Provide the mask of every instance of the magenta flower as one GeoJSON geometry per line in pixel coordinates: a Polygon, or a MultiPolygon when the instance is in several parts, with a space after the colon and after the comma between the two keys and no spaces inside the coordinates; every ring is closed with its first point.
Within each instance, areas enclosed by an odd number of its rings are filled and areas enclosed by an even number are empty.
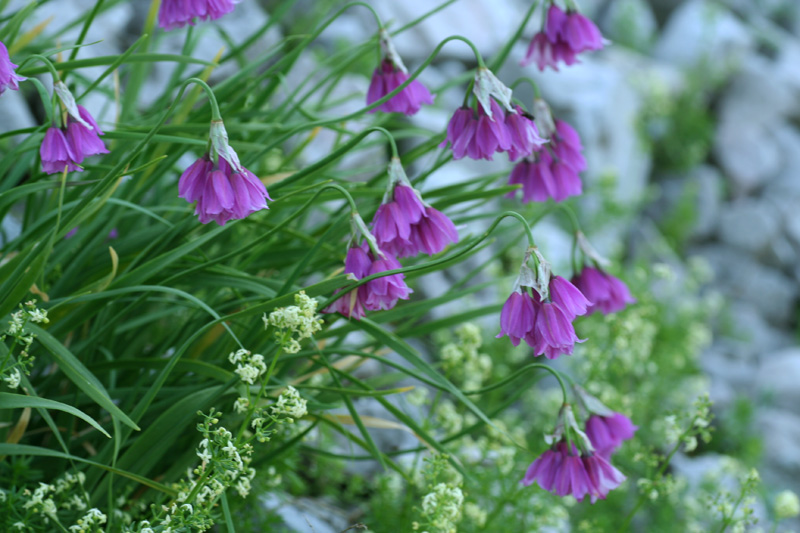
{"type": "MultiPolygon", "coordinates": [[[[399,299],[408,299],[409,294],[413,292],[404,282],[405,274],[394,274],[373,279],[351,291],[322,310],[322,314],[338,312],[344,316],[359,319],[365,315],[365,310],[385,310],[392,309],[399,299]]],[[[366,276],[400,268],[400,263],[392,257],[388,256],[376,258],[365,241],[361,246],[354,246],[349,248],[345,261],[345,273],[358,280],[366,276]]],[[[340,293],[338,288],[334,294],[340,293]]]]}
{"type": "MultiPolygon", "coordinates": [[[[396,95],[376,108],[372,109],[369,113],[373,113],[379,110],[388,113],[396,112],[411,115],[417,113],[423,104],[433,104],[433,97],[427,88],[422,83],[415,79],[396,95]]],[[[374,71],[367,95],[367,105],[370,105],[393,91],[410,78],[408,73],[398,67],[386,57],[374,71]]]]}
{"type": "Polygon", "coordinates": [[[516,113],[507,113],[505,120],[505,124],[511,137],[511,148],[508,148],[509,160],[513,162],[523,157],[529,156],[535,151],[539,150],[540,146],[547,141],[539,136],[538,130],[531,116],[526,113],[518,106],[516,106],[516,113]]]}
{"type": "Polygon", "coordinates": [[[603,38],[596,26],[587,18],[576,11],[570,10],[566,13],[552,3],[547,14],[545,27],[533,37],[521,65],[525,66],[535,62],[540,71],[549,66],[558,71],[558,63],[562,62],[569,66],[578,61],[576,56],[580,53],[587,50],[598,50],[603,48],[603,38]]]}
{"type": "Polygon", "coordinates": [[[82,162],[84,158],[93,155],[110,153],[99,136],[104,134],[90,113],[82,106],[78,105],[77,107],[81,118],[86,122],[91,125],[93,129],[89,129],[84,125],[70,117],[68,119],[68,123],[66,135],[67,140],[78,163],[82,162]]]}
{"type": "Polygon", "coordinates": [[[478,106],[477,112],[468,107],[462,107],[456,110],[447,127],[447,136],[441,146],[445,147],[449,141],[452,148],[455,160],[467,156],[473,159],[493,160],[493,153],[510,150],[513,146],[511,133],[505,123],[505,111],[492,99],[491,106],[493,114],[491,118],[486,114],[482,106],[478,106]]]}
{"type": "Polygon", "coordinates": [[[584,267],[580,274],[574,277],[572,281],[575,286],[590,299],[592,303],[588,308],[587,313],[591,314],[598,310],[605,314],[621,311],[629,304],[637,302],[623,281],[603,271],[590,267],[584,267]]]}
{"type": "Polygon", "coordinates": [[[530,465],[521,483],[525,486],[529,486],[535,483],[545,490],[552,492],[562,497],[571,495],[581,502],[588,495],[592,503],[605,498],[610,491],[617,487],[627,478],[605,459],[596,454],[580,454],[574,446],[569,451],[566,442],[561,441],[552,448],[547,450],[530,465]]]}
{"type": "Polygon", "coordinates": [[[52,127],[47,130],[40,148],[40,153],[43,171],[49,174],[59,173],[63,172],[65,167],[70,171],[82,171],[83,169],[77,165],[83,159],[75,155],[63,131],[60,128],[52,127]]]}
{"type": "Polygon", "coordinates": [[[572,355],[574,344],[584,342],[585,339],[579,339],[576,334],[570,316],[558,304],[551,302],[541,303],[537,313],[533,332],[531,336],[534,342],[529,344],[533,347],[535,356],[543,355],[548,359],[555,359],[563,354],[572,355]]]}
{"type": "Polygon", "coordinates": [[[427,205],[420,197],[417,191],[408,185],[398,182],[393,188],[391,200],[379,206],[372,223],[375,237],[381,249],[398,257],[415,256],[422,252],[432,255],[441,252],[449,243],[458,241],[458,235],[453,222],[441,212],[427,205]]]}
{"type": "Polygon", "coordinates": [[[578,316],[586,314],[588,308],[592,304],[577,287],[561,276],[555,276],[551,278],[549,286],[550,296],[553,302],[563,310],[565,315],[571,320],[578,316]]]}
{"type": "MultiPolygon", "coordinates": [[[[557,202],[563,201],[570,197],[580,195],[582,191],[582,184],[579,173],[586,169],[586,162],[582,154],[583,147],[576,131],[564,121],[556,120],[553,134],[546,148],[534,153],[532,158],[526,158],[515,166],[509,178],[509,184],[522,184],[522,202],[545,201],[550,198],[557,202]]],[[[516,191],[509,194],[514,197],[516,191]]]]}
{"type": "Polygon", "coordinates": [[[183,27],[188,24],[194,25],[194,19],[199,18],[203,20],[215,20],[228,13],[233,12],[235,5],[234,0],[162,0],[158,15],[159,26],[166,30],[171,30],[177,28],[183,27]]]}
{"type": "Polygon", "coordinates": [[[215,166],[207,153],[183,172],[178,184],[179,196],[191,203],[197,202],[195,212],[200,222],[205,224],[213,220],[222,226],[229,220],[242,219],[257,211],[268,208],[266,200],[272,200],[262,182],[252,172],[242,167],[242,172],[235,172],[224,158],[218,156],[218,162],[215,166]]]}
{"type": "Polygon", "coordinates": [[[11,62],[6,46],[0,41],[0,95],[8,88],[14,90],[18,90],[19,88],[18,82],[23,81],[28,78],[17,75],[15,71],[17,65],[11,62]]]}
{"type": "Polygon", "coordinates": [[[495,338],[500,338],[506,335],[510,338],[513,345],[518,346],[521,339],[525,339],[531,345],[530,339],[535,325],[538,304],[531,297],[527,288],[521,288],[511,293],[503,307],[500,318],[501,326],[501,331],[495,338]]]}
{"type": "Polygon", "coordinates": [[[622,442],[633,438],[634,434],[638,427],[634,425],[630,419],[623,414],[614,412],[612,416],[606,416],[594,415],[590,416],[586,423],[586,434],[589,438],[597,454],[607,459],[620,446],[622,442]]]}

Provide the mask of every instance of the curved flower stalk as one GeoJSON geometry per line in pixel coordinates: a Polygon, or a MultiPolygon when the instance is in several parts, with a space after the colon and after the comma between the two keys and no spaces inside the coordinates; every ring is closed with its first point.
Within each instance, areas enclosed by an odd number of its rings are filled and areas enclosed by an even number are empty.
{"type": "Polygon", "coordinates": [[[100,138],[104,133],[92,116],[84,107],[76,104],[74,97],[64,83],[58,80],[54,84],[54,89],[61,105],[67,111],[67,124],[65,128],[53,126],[48,129],[40,147],[40,154],[43,172],[50,174],[63,172],[66,166],[68,171],[83,171],[80,165],[87,156],[110,153],[100,138]]]}
{"type": "Polygon", "coordinates": [[[236,3],[234,0],[162,0],[159,10],[158,19],[159,26],[165,30],[169,30],[195,24],[195,19],[208,20],[215,20],[233,11],[236,3]]]}
{"type": "Polygon", "coordinates": [[[425,202],[418,191],[414,189],[407,177],[398,158],[393,158],[389,167],[389,184],[387,192],[373,219],[372,226],[377,243],[382,250],[397,257],[415,256],[422,252],[432,255],[441,252],[448,244],[458,242],[458,233],[453,223],[448,217],[425,202]]]}
{"type": "Polygon", "coordinates": [[[562,62],[568,66],[578,62],[577,55],[585,51],[602,49],[604,44],[602,35],[594,23],[572,7],[565,12],[552,2],[548,10],[544,26],[533,38],[523,59],[520,64],[524,66],[534,62],[541,72],[547,67],[558,70],[558,63],[562,62]]]}
{"type": "Polygon", "coordinates": [[[553,435],[546,437],[547,441],[551,443],[551,447],[530,465],[521,481],[524,486],[529,486],[535,483],[544,489],[562,497],[571,495],[581,502],[588,496],[592,504],[599,499],[605,499],[610,491],[618,487],[626,478],[622,473],[611,464],[607,458],[596,452],[590,440],[577,424],[570,404],[565,404],[559,415],[560,420],[553,435]]]}
{"type": "Polygon", "coordinates": [[[473,159],[493,160],[493,154],[499,152],[508,152],[512,161],[530,155],[546,142],[540,135],[531,117],[518,106],[512,105],[511,98],[511,90],[506,86],[485,67],[479,67],[474,81],[473,92],[478,103],[476,111],[465,105],[456,110],[447,127],[447,135],[441,146],[451,145],[454,159],[460,159],[467,156],[473,159]]]}
{"type": "Polygon", "coordinates": [[[536,248],[528,250],[520,268],[520,272],[511,294],[504,305],[500,318],[501,330],[497,338],[508,336],[515,347],[523,340],[534,349],[534,356],[544,355],[547,359],[554,359],[563,354],[572,355],[575,343],[585,342],[577,337],[572,322],[576,317],[585,314],[591,302],[570,282],[559,276],[551,277],[549,265],[536,248]],[[533,253],[537,256],[538,267],[536,274],[526,265],[533,253]]]}
{"type": "MultiPolygon", "coordinates": [[[[552,198],[557,203],[582,193],[582,184],[579,174],[586,169],[586,161],[582,154],[583,147],[577,132],[565,121],[552,119],[549,108],[542,100],[535,101],[536,117],[543,134],[550,139],[549,143],[540,150],[525,158],[514,167],[509,178],[509,184],[522,184],[522,200],[526,203],[533,201],[542,202],[552,198]]],[[[509,194],[514,197],[516,191],[509,194]]]]}
{"type": "MultiPolygon", "coordinates": [[[[380,40],[382,52],[382,59],[380,64],[374,71],[367,94],[366,102],[368,106],[379,100],[395,90],[409,79],[408,71],[396,50],[387,31],[380,29],[380,40]]],[[[398,93],[376,108],[369,110],[371,114],[379,110],[388,113],[402,113],[406,115],[412,115],[418,112],[423,104],[433,105],[433,97],[428,89],[419,81],[415,79],[398,93]]]]}
{"type": "MultiPolygon", "coordinates": [[[[323,313],[339,313],[346,317],[358,319],[363,318],[366,310],[376,311],[392,309],[400,298],[406,300],[413,291],[405,284],[405,274],[400,273],[374,279],[350,291],[321,311],[323,313]]],[[[356,281],[370,275],[401,268],[400,263],[393,257],[381,250],[375,238],[369,231],[358,213],[354,211],[351,219],[352,227],[352,235],[345,261],[345,272],[349,279],[356,281]],[[358,245],[362,235],[365,240],[358,245]]],[[[338,288],[334,294],[341,292],[338,288]]]]}
{"type": "Polygon", "coordinates": [[[19,82],[28,79],[18,75],[15,71],[17,65],[11,62],[7,48],[1,40],[0,43],[0,96],[6,89],[19,90],[19,82]]]}

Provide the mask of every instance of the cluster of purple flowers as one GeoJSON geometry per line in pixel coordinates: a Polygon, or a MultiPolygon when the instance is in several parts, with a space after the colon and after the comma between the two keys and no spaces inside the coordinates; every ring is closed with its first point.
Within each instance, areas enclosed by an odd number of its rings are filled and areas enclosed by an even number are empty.
{"type": "Polygon", "coordinates": [[[191,203],[196,202],[195,213],[201,223],[205,224],[213,220],[220,225],[225,225],[229,220],[242,219],[257,211],[268,208],[265,200],[271,200],[264,184],[251,172],[243,167],[238,171],[233,169],[230,163],[219,155],[215,164],[206,153],[183,172],[180,178],[178,188],[180,197],[191,203]]]}
{"type": "MultiPolygon", "coordinates": [[[[554,130],[548,145],[515,165],[509,179],[509,184],[522,184],[522,200],[526,203],[533,201],[544,202],[551,198],[557,202],[582,194],[582,184],[579,174],[586,169],[586,161],[582,154],[583,148],[579,136],[569,124],[561,120],[556,120],[554,130]]],[[[516,191],[510,195],[516,195],[516,191]]]]}
{"type": "Polygon", "coordinates": [[[17,65],[11,62],[8,51],[5,45],[0,40],[0,95],[8,88],[15,90],[19,90],[19,82],[25,80],[26,78],[18,75],[15,71],[17,65]]]}
{"type": "Polygon", "coordinates": [[[560,436],[555,443],[530,465],[521,481],[525,487],[535,483],[544,489],[561,496],[571,495],[581,502],[587,495],[593,504],[599,499],[605,499],[609,492],[620,485],[626,478],[618,469],[611,464],[611,456],[625,440],[631,439],[638,428],[625,415],[611,411],[593,398],[605,414],[598,414],[590,411],[590,415],[585,425],[585,434],[578,426],[573,417],[569,406],[565,406],[565,410],[569,411],[569,416],[563,416],[562,426],[556,431],[560,436]],[[573,443],[563,435],[564,427],[578,439],[573,443]]]}
{"type": "Polygon", "coordinates": [[[234,9],[236,3],[232,0],[162,0],[158,15],[159,26],[166,30],[184,27],[188,24],[193,26],[195,19],[208,20],[215,20],[226,14],[231,13],[234,9]]]}
{"type": "Polygon", "coordinates": [[[544,29],[534,36],[529,46],[525,57],[521,63],[524,66],[535,62],[540,71],[548,67],[558,70],[558,63],[562,62],[567,65],[571,65],[577,62],[577,54],[587,50],[598,50],[603,48],[603,39],[601,33],[592,21],[577,11],[569,10],[565,13],[556,4],[551,4],[548,10],[544,29]]]}
{"type": "Polygon", "coordinates": [[[79,120],[71,115],[68,116],[66,129],[53,126],[47,130],[40,148],[40,153],[43,172],[50,174],[63,172],[66,167],[70,172],[84,170],[79,166],[86,157],[93,155],[110,153],[99,136],[104,134],[92,116],[83,106],[77,105],[79,120]]]}
{"type": "MultiPolygon", "coordinates": [[[[344,316],[359,319],[365,317],[365,310],[385,310],[392,309],[399,299],[408,299],[409,294],[413,292],[404,281],[405,275],[401,273],[376,278],[350,291],[322,311],[324,313],[338,312],[344,316]]],[[[345,260],[345,273],[357,280],[370,275],[401,268],[400,263],[394,258],[386,254],[373,252],[367,242],[349,247],[345,260]]]]}
{"type": "MultiPolygon", "coordinates": [[[[408,85],[390,99],[371,111],[373,113],[379,110],[388,113],[402,113],[406,115],[412,115],[418,112],[423,104],[429,105],[433,103],[433,97],[430,92],[422,83],[415,79],[408,85]]],[[[392,92],[409,79],[409,75],[403,68],[399,68],[390,58],[384,58],[374,72],[367,93],[367,105],[370,105],[392,92]]]]}

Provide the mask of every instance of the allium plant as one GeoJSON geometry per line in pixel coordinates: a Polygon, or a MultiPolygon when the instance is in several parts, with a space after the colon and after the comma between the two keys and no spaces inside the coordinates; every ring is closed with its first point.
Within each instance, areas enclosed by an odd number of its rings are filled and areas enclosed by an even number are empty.
{"type": "MultiPolygon", "coordinates": [[[[588,169],[578,131],[551,114],[543,100],[521,101],[500,77],[538,4],[507,27],[508,43],[485,60],[467,37],[453,35],[432,48],[413,73],[406,69],[387,37],[405,41],[415,25],[449,7],[435,6],[385,28],[377,13],[365,39],[326,51],[320,36],[350,10],[373,8],[359,1],[329,12],[327,2],[278,2],[267,15],[256,1],[170,0],[154,3],[147,18],[126,23],[142,37],[117,55],[94,53],[102,18],[126,0],[66,14],[56,25],[39,24],[57,2],[0,2],[0,89],[21,90],[37,123],[0,133],[0,511],[0,531],[89,531],[278,530],[281,518],[263,502],[324,498],[326,508],[363,509],[358,519],[374,531],[488,531],[581,530],[632,522],[647,530],[688,529],[689,523],[744,522],[742,510],[704,516],[679,510],[674,502],[692,494],[665,470],[678,450],[703,451],[713,432],[709,402],[693,404],[697,354],[709,338],[710,305],[697,300],[697,287],[675,287],[681,305],[660,301],[649,290],[660,270],[605,261],[589,247],[580,226],[599,230],[596,214],[583,208],[582,193],[611,204],[610,192],[580,177],[588,169]],[[429,91],[420,81],[446,44],[472,49],[477,67],[429,91]],[[540,252],[533,240],[549,230],[538,222],[556,209],[569,214],[574,235],[551,234],[540,252]],[[235,9],[264,21],[257,31],[226,32],[215,21],[235,9]],[[478,161],[453,183],[441,183],[435,171],[464,156],[478,161]],[[211,34],[221,34],[229,45],[216,59],[202,54],[198,45],[211,34]],[[410,122],[423,105],[439,106],[432,121],[410,122]],[[572,269],[544,260],[572,248],[572,269]],[[361,103],[346,116],[337,112],[343,94],[361,103]],[[281,38],[267,50],[259,37],[272,27],[281,38]],[[522,188],[524,205],[505,196],[515,188],[522,188]],[[510,186],[495,183],[515,163],[510,186]],[[178,50],[157,26],[184,40],[178,50]],[[560,390],[537,380],[550,374],[561,384],[560,390]],[[523,262],[514,284],[510,266],[523,262]],[[52,78],[54,95],[40,76],[52,78]]],[[[542,30],[550,48],[532,60],[552,66],[603,44],[590,22],[573,8],[557,11],[544,1],[554,21],[542,30]]]]}

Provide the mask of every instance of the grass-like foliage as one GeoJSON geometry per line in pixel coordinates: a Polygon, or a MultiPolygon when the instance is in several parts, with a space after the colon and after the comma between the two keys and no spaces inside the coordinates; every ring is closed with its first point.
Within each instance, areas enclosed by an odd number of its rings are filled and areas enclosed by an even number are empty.
{"type": "Polygon", "coordinates": [[[698,273],[679,264],[652,266],[658,251],[625,267],[598,256],[586,238],[627,217],[633,209],[618,206],[612,217],[584,212],[574,197],[581,193],[612,206],[613,194],[579,177],[585,168],[578,135],[541,101],[521,103],[493,73],[515,58],[513,45],[536,33],[525,61],[546,69],[604,45],[573,9],[556,13],[547,1],[547,32],[532,8],[507,28],[507,44],[492,57],[482,58],[466,36],[453,36],[432,49],[426,61],[405,67],[392,44],[453,0],[386,27],[377,19],[372,39],[324,48],[318,39],[346,11],[372,9],[365,3],[267,1],[268,22],[251,35],[225,35],[216,23],[234,4],[221,0],[199,13],[180,0],[153,0],[139,38],[120,55],[83,58],[84,38],[98,17],[124,0],[96,0],[68,20],[33,26],[43,1],[15,10],[1,0],[0,90],[21,91],[41,125],[0,135],[0,388],[0,531],[283,531],[276,507],[306,498],[325,503],[315,514],[351,530],[448,532],[566,530],[710,531],[748,522],[753,476],[732,493],[690,485],[671,472],[670,460],[678,451],[697,453],[711,437],[710,413],[695,358],[708,339],[714,303],[696,298],[698,273]],[[507,151],[516,169],[464,176],[454,185],[435,182],[436,171],[462,157],[505,160],[507,151]],[[473,47],[476,60],[439,87],[420,84],[444,47],[473,47]],[[408,117],[450,92],[465,99],[452,121],[425,127],[408,117]],[[533,241],[544,237],[572,248],[571,264],[550,266],[547,247],[533,241]],[[216,57],[198,57],[197,44],[217,31],[232,45],[216,57]],[[167,36],[182,35],[183,47],[166,55],[158,46],[167,36]],[[166,85],[152,83],[156,63],[173,66],[166,85]],[[258,37],[278,27],[283,38],[264,50],[258,37]],[[77,41],[61,38],[69,28],[82,28],[77,41]],[[580,40],[566,30],[573,23],[584,29],[580,40]]]}

